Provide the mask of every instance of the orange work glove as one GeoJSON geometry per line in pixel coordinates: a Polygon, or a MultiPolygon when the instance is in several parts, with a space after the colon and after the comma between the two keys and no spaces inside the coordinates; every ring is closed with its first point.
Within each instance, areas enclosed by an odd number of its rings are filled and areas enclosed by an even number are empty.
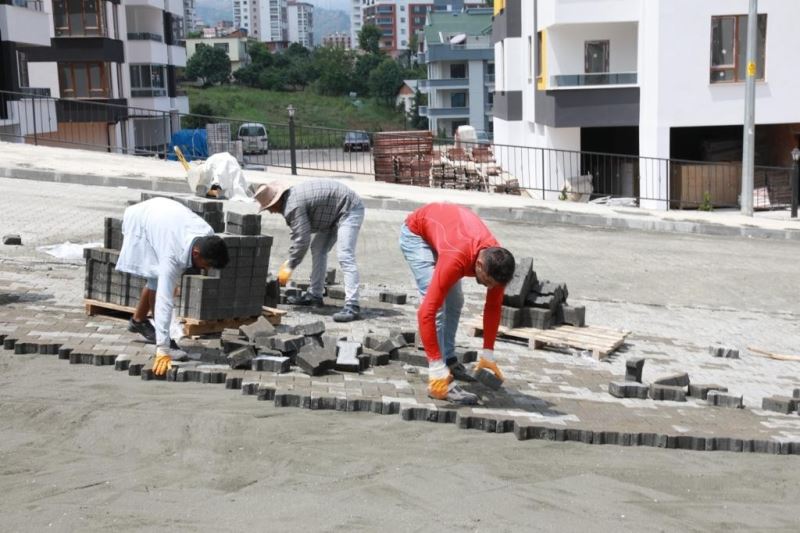
{"type": "Polygon", "coordinates": [[[476,373],[482,369],[486,369],[494,373],[497,378],[504,381],[504,377],[497,364],[494,360],[493,350],[484,349],[474,369],[476,373]]]}
{"type": "Polygon", "coordinates": [[[172,358],[169,354],[167,348],[158,347],[156,352],[155,361],[153,367],[153,373],[157,376],[164,376],[172,366],[172,358]]]}
{"type": "Polygon", "coordinates": [[[289,262],[285,261],[279,269],[277,276],[278,281],[281,286],[285,286],[289,280],[292,274],[292,270],[289,266],[289,262]]]}

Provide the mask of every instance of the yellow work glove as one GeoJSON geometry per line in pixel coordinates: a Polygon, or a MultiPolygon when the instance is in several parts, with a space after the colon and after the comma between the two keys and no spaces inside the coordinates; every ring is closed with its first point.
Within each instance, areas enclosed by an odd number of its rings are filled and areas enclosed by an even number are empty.
{"type": "Polygon", "coordinates": [[[428,388],[429,396],[435,399],[446,400],[448,395],[449,386],[453,379],[449,369],[441,359],[429,363],[429,379],[428,388]]]}
{"type": "Polygon", "coordinates": [[[278,281],[281,286],[285,286],[289,280],[292,274],[292,270],[289,266],[289,262],[285,261],[279,269],[277,276],[278,281]]]}
{"type": "Polygon", "coordinates": [[[497,364],[494,360],[493,350],[484,349],[475,367],[475,371],[476,373],[482,369],[486,369],[494,373],[497,378],[504,381],[504,377],[497,364]]]}
{"type": "Polygon", "coordinates": [[[167,348],[158,347],[156,353],[153,369],[154,376],[164,376],[172,366],[172,358],[169,354],[167,348]]]}

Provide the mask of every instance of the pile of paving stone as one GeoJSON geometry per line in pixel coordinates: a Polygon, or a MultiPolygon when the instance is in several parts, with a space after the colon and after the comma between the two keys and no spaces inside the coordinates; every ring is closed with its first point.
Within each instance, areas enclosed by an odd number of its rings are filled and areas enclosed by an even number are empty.
{"type": "Polygon", "coordinates": [[[501,324],[508,328],[528,327],[539,329],[546,329],[563,324],[581,327],[585,326],[585,307],[568,305],[567,300],[569,293],[566,283],[558,283],[545,280],[540,281],[533,267],[533,259],[529,257],[518,257],[516,261],[515,275],[505,288],[503,305],[501,315],[501,324]]]}
{"type": "MultiPolygon", "coordinates": [[[[180,299],[177,307],[180,317],[202,320],[214,320],[258,316],[266,302],[272,303],[267,294],[270,289],[273,297],[277,290],[276,285],[268,286],[268,267],[273,237],[261,234],[261,216],[255,214],[223,213],[221,201],[185,196],[168,196],[142,192],[141,201],[156,197],[167,197],[184,205],[209,223],[227,245],[230,260],[225,269],[210,269],[206,275],[187,274],[182,277],[180,299]]],[[[85,297],[102,302],[131,307],[136,306],[146,281],[142,278],[119,272],[115,268],[123,242],[122,219],[106,217],[104,229],[104,248],[84,250],[86,262],[85,297]]]]}

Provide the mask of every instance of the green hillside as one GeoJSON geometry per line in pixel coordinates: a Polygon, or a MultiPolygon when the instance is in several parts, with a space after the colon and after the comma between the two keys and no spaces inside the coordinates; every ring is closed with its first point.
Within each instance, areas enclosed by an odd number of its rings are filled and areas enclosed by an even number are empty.
{"type": "Polygon", "coordinates": [[[296,109],[295,122],[305,126],[315,126],[347,130],[386,131],[404,130],[403,114],[378,104],[369,98],[355,103],[348,97],[321,96],[309,90],[297,92],[276,92],[237,86],[218,86],[205,89],[186,87],[191,108],[200,103],[210,106],[215,116],[254,122],[271,123],[285,123],[289,120],[286,109],[290,104],[296,109]]]}

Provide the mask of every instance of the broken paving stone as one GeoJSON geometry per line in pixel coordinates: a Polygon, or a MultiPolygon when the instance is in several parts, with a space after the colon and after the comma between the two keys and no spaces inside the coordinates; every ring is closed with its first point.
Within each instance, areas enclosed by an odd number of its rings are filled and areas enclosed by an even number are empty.
{"type": "Polygon", "coordinates": [[[731,408],[744,408],[743,400],[743,396],[736,396],[712,390],[707,393],[707,401],[708,405],[731,408]]]}
{"type": "Polygon", "coordinates": [[[642,375],[643,369],[645,362],[645,358],[626,359],[626,371],[625,380],[640,383],[642,382],[642,375]]]}
{"type": "Polygon", "coordinates": [[[655,383],[650,386],[649,396],[654,400],[661,401],[669,401],[686,402],[686,392],[685,387],[660,384],[659,383],[655,383]]]}
{"type": "Polygon", "coordinates": [[[258,340],[275,335],[276,333],[275,327],[263,316],[259,316],[257,320],[251,324],[240,326],[239,331],[252,342],[256,342],[258,340]]]}
{"type": "Polygon", "coordinates": [[[728,391],[727,387],[711,384],[690,384],[688,388],[688,395],[699,399],[706,400],[709,392],[713,390],[721,392],[726,392],[728,391]]]}
{"type": "Polygon", "coordinates": [[[499,379],[494,373],[486,369],[481,369],[473,374],[473,377],[479,382],[485,386],[493,390],[499,390],[502,386],[503,380],[499,379]]]}
{"type": "Polygon", "coordinates": [[[681,373],[660,378],[653,381],[653,384],[669,386],[678,387],[687,387],[690,383],[689,377],[687,373],[681,373]]]}
{"type": "Polygon", "coordinates": [[[245,346],[229,353],[226,358],[229,364],[232,369],[251,369],[251,362],[256,356],[255,349],[251,346],[245,346]]]}
{"type": "Polygon", "coordinates": [[[3,245],[22,245],[22,241],[20,235],[16,234],[10,234],[3,236],[3,245]]]}
{"type": "Polygon", "coordinates": [[[739,350],[735,348],[722,346],[709,346],[709,353],[714,357],[739,359],[739,350]]]}
{"type": "Polygon", "coordinates": [[[288,357],[271,355],[260,355],[251,360],[251,369],[254,371],[281,373],[289,372],[291,361],[288,357]]]}
{"type": "Polygon", "coordinates": [[[608,391],[612,396],[619,398],[629,398],[646,399],[649,394],[650,387],[647,385],[632,381],[624,381],[620,382],[609,382],[608,391]]]}
{"type": "Polygon", "coordinates": [[[787,396],[772,396],[763,398],[762,403],[762,410],[772,411],[784,414],[789,414],[797,409],[797,404],[798,400],[787,396]]]}

